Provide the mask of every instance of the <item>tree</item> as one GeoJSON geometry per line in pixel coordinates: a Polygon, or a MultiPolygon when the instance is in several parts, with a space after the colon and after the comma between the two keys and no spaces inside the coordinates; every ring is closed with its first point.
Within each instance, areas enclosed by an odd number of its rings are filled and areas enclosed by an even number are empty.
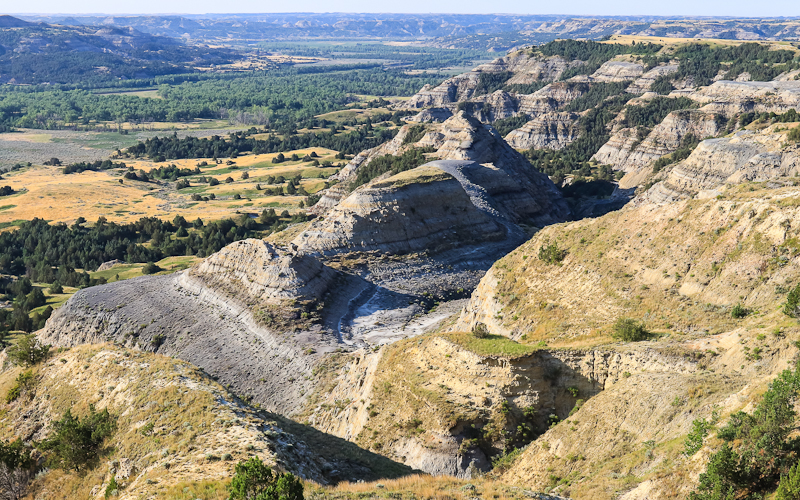
{"type": "Polygon", "coordinates": [[[7,354],[9,359],[17,365],[28,367],[35,365],[44,360],[48,357],[50,346],[48,345],[40,344],[33,333],[20,337],[15,345],[9,348],[7,354]]]}
{"type": "Polygon", "coordinates": [[[157,273],[161,271],[163,269],[153,262],[148,262],[142,269],[142,273],[148,275],[157,273]]]}
{"type": "Polygon", "coordinates": [[[797,463],[790,469],[789,473],[781,478],[778,488],[776,492],[775,500],[800,500],[800,468],[797,463]]]}
{"type": "Polygon", "coordinates": [[[250,177],[248,172],[246,171],[242,173],[241,178],[242,180],[246,180],[250,177]]]}
{"type": "Polygon", "coordinates": [[[63,292],[63,288],[61,284],[58,280],[55,280],[48,289],[50,294],[62,294],[63,292]]]}
{"type": "MultiPolygon", "coordinates": [[[[788,316],[796,318],[800,317],[800,284],[793,289],[789,293],[787,296],[787,299],[783,306],[783,313],[788,316]]],[[[797,128],[800,130],[800,127],[797,128]]]]}
{"type": "Polygon", "coordinates": [[[33,476],[35,471],[36,462],[31,456],[30,450],[26,448],[20,439],[15,440],[17,441],[7,442],[0,441],[0,500],[17,500],[21,498],[25,495],[28,484],[33,476]]]}
{"type": "Polygon", "coordinates": [[[71,414],[71,410],[67,410],[60,420],[53,422],[53,429],[49,437],[41,443],[40,448],[44,451],[51,452],[47,462],[53,467],[79,471],[92,467],[96,459],[102,451],[102,445],[105,439],[111,436],[116,431],[116,417],[111,415],[106,408],[98,413],[94,406],[90,404],[90,413],[83,419],[78,419],[71,414]]]}
{"type": "Polygon", "coordinates": [[[219,184],[220,184],[219,180],[215,178],[211,177],[209,180],[209,186],[215,186],[219,184]]]}
{"type": "Polygon", "coordinates": [[[613,330],[612,337],[626,342],[630,342],[646,340],[650,334],[645,328],[644,325],[630,318],[619,318],[613,326],[613,330]]]}
{"type": "Polygon", "coordinates": [[[230,500],[303,500],[303,486],[299,479],[290,473],[273,472],[271,468],[264,464],[259,457],[253,457],[240,463],[235,466],[235,474],[229,487],[230,495],[230,500]]]}

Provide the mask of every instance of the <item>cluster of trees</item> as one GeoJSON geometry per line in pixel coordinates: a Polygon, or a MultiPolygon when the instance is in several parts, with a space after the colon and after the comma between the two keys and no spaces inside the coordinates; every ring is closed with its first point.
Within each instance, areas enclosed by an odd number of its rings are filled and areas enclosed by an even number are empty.
{"type": "Polygon", "coordinates": [[[622,94],[629,85],[627,82],[598,82],[590,84],[584,83],[575,83],[569,82],[568,85],[573,85],[579,87],[583,94],[569,103],[564,109],[571,112],[581,112],[593,108],[609,97],[616,95],[622,94]]]}
{"type": "Polygon", "coordinates": [[[649,101],[643,106],[626,106],[623,122],[624,126],[629,127],[644,127],[651,128],[661,123],[670,112],[682,109],[690,109],[698,107],[697,103],[685,97],[669,98],[659,96],[649,101]]]}
{"type": "Polygon", "coordinates": [[[677,58],[679,62],[678,72],[669,76],[674,80],[678,80],[692,76],[696,85],[708,85],[712,83],[714,77],[723,69],[728,70],[723,74],[723,79],[734,79],[746,72],[756,81],[765,81],[772,80],[780,74],[800,67],[800,59],[794,51],[788,50],[771,50],[770,45],[758,43],[747,43],[729,46],[715,46],[697,43],[679,47],[671,57],[677,58]]]}
{"type": "Polygon", "coordinates": [[[547,56],[560,56],[569,61],[576,60],[584,60],[585,64],[566,70],[561,76],[560,80],[566,80],[577,75],[594,73],[601,65],[616,56],[623,54],[635,54],[645,56],[651,56],[659,51],[663,46],[650,43],[642,43],[630,45],[597,43],[593,41],[571,40],[557,40],[539,46],[532,49],[532,53],[547,56]]]}
{"type": "MultiPolygon", "coordinates": [[[[0,345],[2,345],[5,338],[10,331],[21,331],[28,332],[37,330],[43,327],[46,321],[52,313],[52,307],[48,306],[41,311],[30,314],[32,310],[46,305],[46,298],[41,289],[33,286],[31,281],[27,276],[6,283],[3,288],[4,295],[6,300],[12,300],[12,309],[0,309],[0,345]]],[[[62,286],[58,281],[54,281],[51,291],[62,293],[62,286]]],[[[95,281],[90,284],[99,283],[95,281]]]]}
{"type": "Polygon", "coordinates": [[[353,183],[353,189],[370,181],[387,172],[392,175],[415,168],[429,161],[425,154],[436,150],[432,147],[425,148],[413,148],[406,151],[399,156],[390,155],[385,155],[374,159],[366,165],[359,168],[356,178],[353,183]]]}
{"type": "Polygon", "coordinates": [[[609,139],[610,135],[606,125],[617,116],[631,97],[629,94],[622,94],[606,100],[596,107],[588,111],[579,121],[579,138],[564,148],[557,151],[531,149],[524,153],[534,167],[549,176],[564,176],[580,169],[585,166],[589,168],[588,163],[591,158],[609,139]]]}
{"type": "Polygon", "coordinates": [[[321,73],[301,74],[295,69],[206,77],[173,85],[162,85],[159,89],[160,100],[120,94],[101,95],[84,90],[54,90],[50,87],[7,87],[0,89],[0,126],[54,129],[69,126],[87,125],[92,121],[136,122],[159,121],[183,121],[199,118],[218,118],[231,116],[231,110],[246,111],[259,116],[273,128],[297,125],[320,114],[341,109],[357,100],[356,94],[385,96],[412,95],[425,84],[437,83],[440,79],[437,75],[408,74],[395,70],[384,71],[379,68],[341,72],[328,69],[321,73]]]}
{"type": "Polygon", "coordinates": [[[118,168],[122,169],[127,168],[126,163],[117,162],[113,162],[110,160],[99,160],[92,162],[83,162],[75,163],[65,166],[62,170],[64,174],[79,173],[86,171],[100,171],[118,168]]]}
{"type": "Polygon", "coordinates": [[[235,157],[244,152],[251,152],[261,154],[315,147],[333,149],[346,154],[355,154],[388,141],[396,135],[397,129],[373,129],[366,124],[357,130],[338,135],[331,131],[279,137],[273,134],[262,140],[252,137],[246,132],[233,133],[226,138],[218,136],[207,138],[188,137],[180,138],[175,134],[162,138],[156,137],[146,140],[128,148],[125,153],[129,156],[140,157],[145,156],[158,161],[165,161],[169,159],[235,157]]]}
{"type": "Polygon", "coordinates": [[[506,82],[513,76],[513,72],[507,71],[501,72],[481,72],[478,77],[478,81],[475,88],[473,96],[478,96],[486,94],[490,94],[505,87],[506,82]]]}

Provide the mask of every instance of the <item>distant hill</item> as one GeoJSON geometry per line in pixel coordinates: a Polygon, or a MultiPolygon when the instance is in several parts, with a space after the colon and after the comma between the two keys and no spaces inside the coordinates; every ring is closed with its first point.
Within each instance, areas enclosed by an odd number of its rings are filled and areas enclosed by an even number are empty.
{"type": "Polygon", "coordinates": [[[188,45],[174,38],[143,33],[131,27],[101,26],[79,26],[79,21],[73,18],[64,19],[64,25],[34,24],[8,16],[0,16],[0,83],[34,84],[49,83],[94,85],[116,79],[148,78],[159,75],[184,73],[197,66],[226,64],[238,58],[238,53],[232,50],[188,45]]]}
{"type": "Polygon", "coordinates": [[[0,28],[13,28],[29,26],[34,24],[8,15],[0,15],[0,28]]]}

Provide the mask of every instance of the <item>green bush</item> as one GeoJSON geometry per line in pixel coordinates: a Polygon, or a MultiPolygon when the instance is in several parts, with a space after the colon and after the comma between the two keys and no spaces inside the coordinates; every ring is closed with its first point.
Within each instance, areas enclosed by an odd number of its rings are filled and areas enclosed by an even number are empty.
{"type": "Polygon", "coordinates": [[[796,126],[789,132],[788,136],[788,140],[791,141],[796,142],[800,142],[800,126],[796,126]]]}
{"type": "Polygon", "coordinates": [[[776,492],[775,500],[800,500],[800,468],[797,463],[790,469],[789,473],[781,478],[778,488],[776,492]]]}
{"type": "Polygon", "coordinates": [[[49,453],[47,461],[51,467],[80,471],[91,468],[102,451],[102,443],[116,431],[116,417],[111,415],[107,409],[97,413],[94,406],[90,404],[90,414],[83,419],[73,417],[70,410],[66,411],[60,420],[53,422],[50,436],[39,445],[41,449],[49,453]]]}
{"type": "Polygon", "coordinates": [[[235,466],[235,474],[229,488],[230,494],[229,500],[303,500],[303,486],[299,479],[290,473],[273,472],[270,467],[263,463],[259,457],[253,457],[240,463],[235,466]]]}
{"type": "Polygon", "coordinates": [[[612,337],[627,342],[632,342],[645,340],[650,336],[650,332],[647,331],[642,323],[629,318],[619,318],[613,326],[613,330],[612,337]]]}
{"type": "Polygon", "coordinates": [[[472,333],[476,338],[483,339],[488,337],[489,333],[488,329],[484,323],[478,322],[472,329],[472,333]]]}
{"type": "Polygon", "coordinates": [[[29,334],[21,336],[16,344],[8,349],[7,354],[9,359],[15,364],[20,366],[29,367],[35,365],[44,360],[48,357],[50,346],[48,345],[39,344],[34,334],[29,334]]]}
{"type": "Polygon", "coordinates": [[[35,385],[36,380],[31,370],[27,370],[19,375],[16,379],[14,385],[9,389],[5,399],[6,403],[10,403],[19,398],[23,391],[30,391],[35,385]]]}
{"type": "Polygon", "coordinates": [[[739,319],[746,317],[750,311],[740,304],[735,304],[731,309],[730,313],[732,318],[739,319]]]}
{"type": "MultiPolygon", "coordinates": [[[[752,414],[738,412],[731,416],[728,424],[717,433],[717,437],[725,441],[721,449],[711,457],[704,473],[700,475],[698,488],[690,496],[691,500],[722,500],[737,498],[762,498],[777,487],[782,478],[796,476],[797,452],[800,447],[800,439],[794,436],[796,412],[795,406],[800,388],[800,365],[796,365],[794,370],[785,370],[773,382],[752,414]]],[[[791,486],[797,479],[785,479],[783,490],[788,496],[792,491],[791,486]]]]}
{"type": "Polygon", "coordinates": [[[148,262],[142,269],[142,273],[146,275],[154,274],[159,272],[163,270],[158,265],[153,262],[148,262]]]}
{"type": "Polygon", "coordinates": [[[557,242],[553,242],[540,246],[538,257],[541,260],[549,264],[559,264],[565,257],[567,252],[559,248],[557,242]]]}
{"type": "Polygon", "coordinates": [[[104,498],[108,498],[112,496],[116,496],[118,493],[119,487],[117,482],[115,476],[113,476],[109,482],[105,491],[104,498]]]}
{"type": "MultiPolygon", "coordinates": [[[[783,306],[783,313],[788,316],[796,318],[800,317],[800,284],[793,289],[789,293],[787,296],[787,299],[783,306]]],[[[800,127],[797,129],[800,130],[800,127]]]]}

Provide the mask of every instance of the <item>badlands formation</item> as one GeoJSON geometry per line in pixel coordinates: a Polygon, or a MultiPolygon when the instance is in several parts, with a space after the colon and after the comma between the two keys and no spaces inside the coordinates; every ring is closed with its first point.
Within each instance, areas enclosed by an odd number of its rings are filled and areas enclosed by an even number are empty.
{"type": "MultiPolygon", "coordinates": [[[[690,75],[678,77],[680,62],[667,57],[654,61],[629,52],[590,66],[590,61],[523,50],[424,89],[398,107],[417,112],[391,141],[357,155],[337,174],[312,210],[315,220],[293,229],[285,247],[254,239],[237,242],[190,269],[172,275],[137,278],[80,291],[55,313],[38,338],[78,356],[83,344],[114,343],[103,356],[141,356],[147,350],[189,361],[245,400],[384,457],[398,471],[399,464],[432,474],[476,478],[487,472],[507,483],[573,498],[687,498],[721,440],[709,437],[696,455],[685,456],[682,444],[697,419],[727,419],[741,409],[752,410],[769,383],[796,358],[797,323],[780,312],[787,294],[800,281],[799,151],[789,110],[800,107],[800,81],[781,76],[766,82],[722,80],[697,86],[690,75]],[[601,141],[580,160],[592,172],[554,181],[530,165],[537,154],[566,152],[589,136],[601,141]],[[612,336],[616,320],[634,318],[652,333],[644,342],[622,342],[612,336]],[[612,194],[567,194],[603,169],[612,194]],[[651,104],[660,109],[656,123],[628,127],[628,118],[651,104]],[[375,166],[416,152],[424,159],[414,165],[378,170],[375,166]],[[581,218],[588,208],[604,202],[624,207],[595,218],[581,218]],[[495,130],[510,123],[518,125],[503,137],[495,130]],[[652,89],[666,81],[671,89],[659,96],[652,89]]],[[[302,461],[304,478],[334,481],[312,465],[302,461]]]]}

